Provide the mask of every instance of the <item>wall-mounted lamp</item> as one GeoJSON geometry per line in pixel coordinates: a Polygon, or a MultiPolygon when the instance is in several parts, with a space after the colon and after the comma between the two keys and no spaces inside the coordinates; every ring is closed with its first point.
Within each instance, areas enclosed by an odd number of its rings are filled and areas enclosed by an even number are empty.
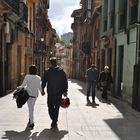
{"type": "Polygon", "coordinates": [[[41,38],[41,42],[45,41],[44,40],[44,38],[41,38]]]}

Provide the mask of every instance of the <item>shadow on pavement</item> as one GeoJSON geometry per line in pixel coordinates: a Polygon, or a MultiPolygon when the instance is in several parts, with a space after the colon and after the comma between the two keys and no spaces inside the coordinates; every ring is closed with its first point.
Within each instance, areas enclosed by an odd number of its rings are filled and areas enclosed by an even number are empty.
{"type": "MultiPolygon", "coordinates": [[[[112,111],[113,111],[111,115],[113,115],[114,110],[115,111],[114,117],[112,118],[104,119],[104,121],[111,129],[114,133],[114,135],[117,135],[119,140],[138,140],[140,137],[140,123],[139,121],[140,117],[140,113],[131,108],[125,101],[122,101],[116,98],[114,98],[109,95],[109,100],[106,101],[101,98],[101,91],[97,90],[96,92],[96,96],[100,102],[108,104],[114,106],[108,106],[108,109],[112,109],[112,111]],[[116,112],[114,109],[116,108],[116,112]]],[[[86,83],[84,82],[72,79],[69,80],[73,83],[77,83],[81,88],[80,87],[79,91],[86,96],[86,83]]],[[[113,132],[111,135],[110,131],[105,131],[107,130],[100,132],[107,137],[106,138],[106,139],[110,138],[113,134],[113,132]]],[[[99,133],[102,128],[103,127],[99,128],[99,133]]],[[[111,114],[111,110],[106,110],[109,111],[111,114]]],[[[88,106],[90,106],[89,104],[88,106]]]]}
{"type": "MultiPolygon", "coordinates": [[[[122,140],[139,140],[140,136],[140,123],[137,123],[136,124],[136,120],[130,120],[129,118],[129,120],[126,118],[113,118],[115,119],[110,119],[104,120],[108,125],[115,133],[115,135],[116,133],[118,137],[119,135],[119,139],[122,140]]],[[[139,120],[137,120],[137,122],[139,122],[139,120]]]]}
{"type": "Polygon", "coordinates": [[[28,139],[31,134],[31,131],[27,126],[24,131],[18,132],[13,130],[9,131],[11,130],[7,131],[5,131],[5,136],[4,134],[1,138],[3,139],[14,140],[28,140],[28,139]]]}
{"type": "Polygon", "coordinates": [[[68,131],[64,130],[54,129],[45,129],[39,133],[38,132],[32,133],[31,134],[31,130],[28,128],[27,128],[23,131],[19,132],[11,130],[12,131],[5,131],[5,135],[1,137],[3,138],[1,139],[16,140],[47,140],[45,139],[52,140],[50,139],[55,140],[61,140],[67,133],[68,135],[68,131]]]}
{"type": "Polygon", "coordinates": [[[39,133],[39,135],[36,134],[38,133],[34,133],[30,138],[32,138],[34,140],[47,140],[45,139],[52,140],[50,139],[55,140],[61,140],[67,133],[68,135],[68,131],[64,130],[54,129],[44,129],[43,131],[39,133]]]}
{"type": "MultiPolygon", "coordinates": [[[[72,83],[76,83],[82,88],[78,90],[80,91],[80,92],[86,96],[86,87],[87,89],[86,85],[87,87],[86,82],[80,81],[73,79],[69,79],[72,83]]],[[[101,98],[101,90],[97,90],[96,88],[96,96],[100,102],[108,104],[111,104],[112,103],[111,100],[107,99],[109,100],[105,100],[101,98]]],[[[94,105],[89,103],[88,103],[87,102],[87,106],[92,106],[94,105]]],[[[94,107],[95,106],[99,106],[99,104],[96,105],[95,103],[94,107]]]]}

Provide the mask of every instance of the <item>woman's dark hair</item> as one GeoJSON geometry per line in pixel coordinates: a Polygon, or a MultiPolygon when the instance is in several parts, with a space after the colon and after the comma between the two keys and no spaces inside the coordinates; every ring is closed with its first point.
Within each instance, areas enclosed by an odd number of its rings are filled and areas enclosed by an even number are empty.
{"type": "Polygon", "coordinates": [[[35,65],[31,65],[29,68],[29,74],[31,74],[36,75],[37,71],[37,67],[35,65]]]}

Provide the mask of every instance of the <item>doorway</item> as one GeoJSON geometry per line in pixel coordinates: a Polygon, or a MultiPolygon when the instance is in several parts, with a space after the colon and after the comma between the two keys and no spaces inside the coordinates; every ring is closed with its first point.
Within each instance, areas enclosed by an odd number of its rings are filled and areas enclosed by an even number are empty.
{"type": "Polygon", "coordinates": [[[119,47],[119,51],[118,64],[118,89],[117,94],[118,96],[122,97],[122,92],[123,78],[123,70],[124,56],[124,46],[122,45],[120,46],[119,47]]]}

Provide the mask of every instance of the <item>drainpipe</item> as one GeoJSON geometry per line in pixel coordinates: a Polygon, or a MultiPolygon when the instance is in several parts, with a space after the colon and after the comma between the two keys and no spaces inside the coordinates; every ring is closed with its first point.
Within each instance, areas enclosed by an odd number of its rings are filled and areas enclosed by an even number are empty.
{"type": "Polygon", "coordinates": [[[139,102],[140,98],[140,90],[139,86],[140,82],[140,41],[139,43],[140,39],[139,41],[140,36],[139,31],[140,33],[139,26],[140,28],[140,23],[136,23],[136,30],[137,28],[136,34],[137,38],[136,36],[136,58],[134,67],[133,80],[133,88],[132,103],[132,108],[136,109],[136,110],[140,111],[140,100],[139,102]]]}
{"type": "Polygon", "coordinates": [[[136,52],[137,50],[136,55],[136,61],[138,65],[140,62],[140,44],[139,40],[140,34],[140,30],[139,26],[140,28],[140,23],[136,23],[137,32],[137,36],[136,40],[137,38],[136,43],[136,50],[137,48],[136,52]]]}
{"type": "Polygon", "coordinates": [[[3,19],[2,30],[2,95],[5,95],[6,94],[6,90],[5,81],[6,80],[5,77],[5,46],[6,48],[5,41],[6,41],[5,38],[5,27],[6,17],[7,16],[3,15],[3,19]]]}
{"type": "Polygon", "coordinates": [[[137,26],[137,49],[138,47],[137,55],[138,61],[137,59],[138,69],[138,84],[137,82],[138,86],[138,90],[137,103],[137,110],[140,111],[140,86],[139,88],[140,82],[140,22],[136,24],[137,26]]]}

